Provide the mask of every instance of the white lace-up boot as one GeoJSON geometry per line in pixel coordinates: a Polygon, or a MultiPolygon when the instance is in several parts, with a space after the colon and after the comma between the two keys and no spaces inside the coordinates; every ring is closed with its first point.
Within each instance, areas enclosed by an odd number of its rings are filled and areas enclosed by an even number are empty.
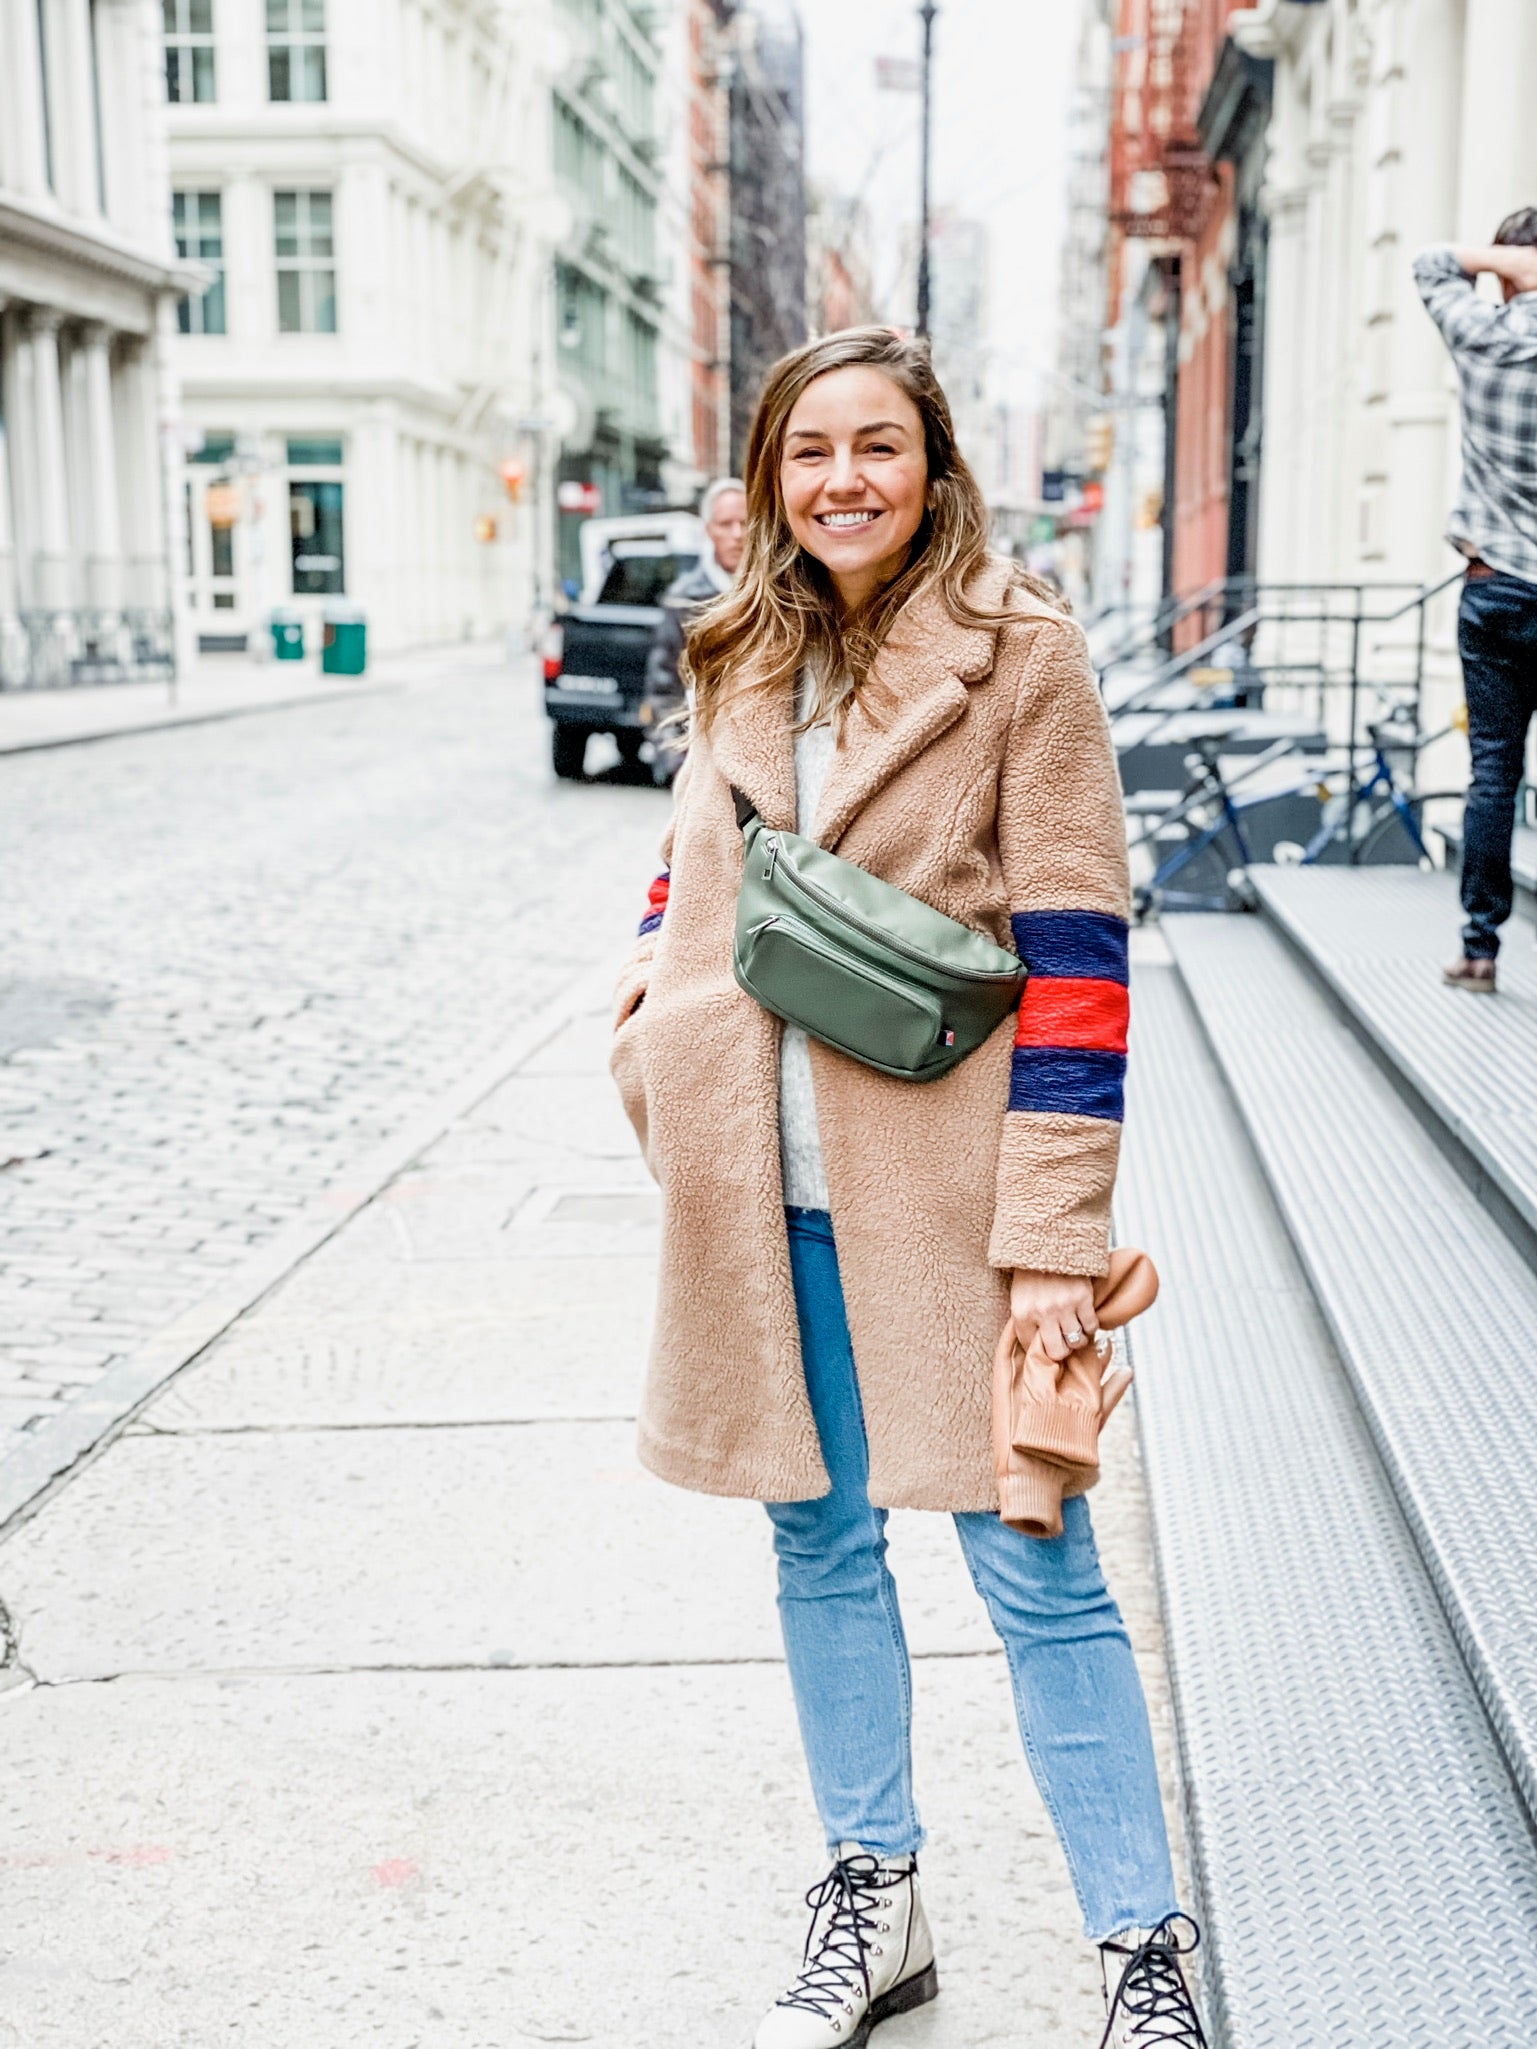
{"type": "Polygon", "coordinates": [[[764,2018],[755,2034],[753,2049],[857,2049],[881,2021],[932,2000],[939,1990],[932,1938],[918,1891],[916,1859],[910,1856],[885,1858],[865,1852],[857,1843],[840,1844],[831,1872],[806,1895],[813,1917],[797,1979],[764,2018]]]}
{"type": "Polygon", "coordinates": [[[1201,1933],[1190,1917],[1176,1913],[1148,1932],[1130,1931],[1100,1945],[1108,2019],[1100,2049],[1207,2049],[1207,2040],[1180,1960],[1198,1947],[1201,1933]]]}

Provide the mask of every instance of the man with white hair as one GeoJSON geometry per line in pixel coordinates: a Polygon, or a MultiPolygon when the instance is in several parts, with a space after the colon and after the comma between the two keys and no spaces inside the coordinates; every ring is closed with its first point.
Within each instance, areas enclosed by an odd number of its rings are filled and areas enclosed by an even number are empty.
{"type": "Polygon", "coordinates": [[[656,738],[658,724],[683,708],[686,694],[678,670],[689,627],[699,609],[730,587],[743,557],[746,527],[746,488],[740,479],[729,477],[712,481],[703,495],[700,508],[707,542],[698,564],[675,579],[662,598],[663,616],[654,636],[647,660],[646,703],[650,707],[654,754],[653,769],[658,782],[671,782],[683,760],[682,737],[676,724],[656,738]]]}

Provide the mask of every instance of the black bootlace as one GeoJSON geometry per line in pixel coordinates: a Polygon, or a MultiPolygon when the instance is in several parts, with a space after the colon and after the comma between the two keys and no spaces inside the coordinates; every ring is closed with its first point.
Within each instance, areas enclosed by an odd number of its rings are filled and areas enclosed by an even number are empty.
{"type": "Polygon", "coordinates": [[[1135,2019],[1129,2038],[1139,2045],[1178,2045],[1178,2049],[1207,2049],[1207,2041],[1178,1960],[1199,1948],[1200,1931],[1189,1915],[1170,1915],[1135,1945],[1113,1941],[1101,1944],[1102,1965],[1107,1966],[1109,1953],[1127,1958],[1112,1999],[1106,1970],[1106,1993],[1110,2010],[1100,2049],[1110,2046],[1119,2020],[1135,2019]],[[1182,1939],[1181,1926],[1188,1931],[1188,1939],[1182,1939]]]}
{"type": "Polygon", "coordinates": [[[895,1877],[876,1857],[862,1854],[836,1861],[824,1880],[807,1892],[806,1903],[813,1913],[812,1936],[816,1934],[817,1918],[825,1908],[832,1907],[813,1956],[809,1938],[803,1968],[793,1988],[777,2004],[806,2009],[826,2021],[845,2003],[850,1984],[857,1980],[868,2004],[872,1993],[867,1954],[870,1935],[877,1931],[873,1913],[883,1890],[895,1877]]]}

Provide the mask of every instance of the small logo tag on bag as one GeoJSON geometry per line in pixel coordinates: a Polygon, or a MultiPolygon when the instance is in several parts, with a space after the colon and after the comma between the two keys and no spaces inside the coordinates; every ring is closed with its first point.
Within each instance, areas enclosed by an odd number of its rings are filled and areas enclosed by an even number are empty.
{"type": "Polygon", "coordinates": [[[945,1029],[942,1034],[943,1042],[946,1047],[953,1046],[955,1042],[955,1034],[953,1030],[945,1029]]]}

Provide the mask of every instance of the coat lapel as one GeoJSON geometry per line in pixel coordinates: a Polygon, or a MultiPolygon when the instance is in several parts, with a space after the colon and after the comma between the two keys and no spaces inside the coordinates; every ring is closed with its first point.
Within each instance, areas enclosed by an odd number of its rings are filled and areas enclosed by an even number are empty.
{"type": "Polygon", "coordinates": [[[796,795],[792,730],[794,719],[793,694],[788,682],[772,691],[754,690],[735,702],[723,713],[711,737],[711,750],[715,765],[728,783],[747,794],[766,824],[781,831],[796,829],[796,795]]]}
{"type": "Polygon", "coordinates": [[[869,684],[848,712],[818,810],[813,837],[830,850],[860,811],[895,775],[962,716],[967,702],[967,686],[991,672],[996,635],[993,630],[963,627],[950,618],[937,592],[926,592],[904,609],[874,664],[869,684]]]}

